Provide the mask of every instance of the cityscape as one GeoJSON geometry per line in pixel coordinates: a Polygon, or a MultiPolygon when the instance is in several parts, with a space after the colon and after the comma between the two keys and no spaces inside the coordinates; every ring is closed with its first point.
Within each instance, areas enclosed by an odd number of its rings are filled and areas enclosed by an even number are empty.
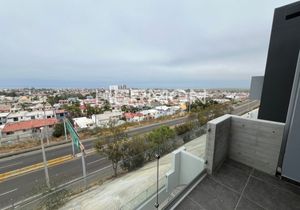
{"type": "Polygon", "coordinates": [[[237,2],[232,0],[211,2],[183,1],[174,2],[142,1],[131,0],[127,2],[53,1],[36,2],[31,0],[25,3],[5,1],[0,3],[0,34],[0,136],[0,210],[20,209],[29,210],[94,210],[99,209],[134,210],[295,210],[300,208],[300,39],[300,1],[293,0],[237,2]]]}

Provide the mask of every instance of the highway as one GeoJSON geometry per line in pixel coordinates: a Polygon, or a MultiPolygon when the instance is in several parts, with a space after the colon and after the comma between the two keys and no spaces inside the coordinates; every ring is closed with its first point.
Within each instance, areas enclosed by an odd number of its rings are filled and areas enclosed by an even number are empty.
{"type": "MultiPolygon", "coordinates": [[[[44,167],[31,172],[11,177],[0,182],[0,209],[17,202],[39,193],[45,184],[45,180],[44,167]]],[[[57,186],[75,179],[82,177],[82,166],[80,158],[75,158],[51,167],[49,169],[50,182],[52,186],[57,186]]],[[[7,172],[34,165],[43,162],[41,150],[30,152],[0,159],[0,175],[7,172]]],[[[112,173],[112,169],[110,168],[111,162],[105,158],[105,157],[95,153],[91,153],[86,158],[87,172],[88,174],[95,171],[103,169],[112,173]]],[[[181,118],[131,129],[127,131],[127,135],[131,136],[148,132],[163,125],[173,126],[185,122],[187,118],[181,118]]],[[[67,143],[62,145],[50,147],[46,149],[46,156],[48,161],[53,159],[72,154],[72,150],[71,143],[67,143]]],[[[237,115],[242,114],[258,106],[258,101],[252,101],[242,105],[234,109],[232,113],[237,115]]],[[[94,145],[95,139],[82,140],[86,150],[92,149],[94,145]]]]}
{"type": "MultiPolygon", "coordinates": [[[[19,176],[15,176],[1,182],[0,183],[0,209],[34,195],[35,194],[40,193],[41,188],[45,185],[45,179],[44,168],[19,176]]],[[[53,185],[57,186],[80,177],[82,177],[82,166],[81,159],[78,158],[49,168],[49,173],[50,181],[53,185]]],[[[42,157],[41,150],[31,152],[14,156],[0,160],[0,174],[25,167],[42,162],[42,157]]],[[[106,168],[112,164],[103,156],[94,153],[86,156],[87,174],[102,169],[111,170],[111,168],[106,168]]],[[[131,136],[148,132],[162,125],[166,125],[171,126],[180,124],[186,121],[186,118],[181,118],[177,119],[171,120],[168,121],[131,129],[127,131],[127,135],[131,136]]],[[[72,154],[72,148],[70,143],[62,145],[56,146],[46,149],[46,156],[48,160],[71,154],[72,154]]],[[[93,148],[95,140],[87,140],[82,142],[87,150],[93,148]]]]}
{"type": "MultiPolygon", "coordinates": [[[[10,157],[6,158],[0,160],[0,174],[9,171],[13,170],[38,163],[43,161],[42,157],[41,150],[30,152],[10,157]]],[[[166,125],[170,126],[180,124],[184,122],[187,118],[180,118],[178,119],[170,120],[165,122],[157,123],[131,129],[126,132],[129,137],[131,136],[148,132],[162,125],[166,125]]],[[[52,147],[46,149],[46,154],[47,160],[53,159],[59,157],[70,154],[72,154],[72,148],[71,143],[61,145],[52,147]]],[[[93,148],[95,139],[90,140],[82,140],[86,150],[93,148]]]]}

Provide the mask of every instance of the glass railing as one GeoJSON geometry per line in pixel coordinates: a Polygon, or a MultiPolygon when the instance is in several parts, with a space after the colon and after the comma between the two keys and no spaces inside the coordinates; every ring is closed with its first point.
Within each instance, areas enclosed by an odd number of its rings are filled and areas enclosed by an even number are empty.
{"type": "MultiPolygon", "coordinates": [[[[152,185],[145,190],[140,193],[135,197],[127,203],[122,206],[121,206],[120,210],[131,210],[135,209],[154,195],[156,194],[157,190],[157,183],[153,183],[152,185]]],[[[159,180],[159,190],[165,187],[166,185],[166,178],[164,177],[159,180]]]]}

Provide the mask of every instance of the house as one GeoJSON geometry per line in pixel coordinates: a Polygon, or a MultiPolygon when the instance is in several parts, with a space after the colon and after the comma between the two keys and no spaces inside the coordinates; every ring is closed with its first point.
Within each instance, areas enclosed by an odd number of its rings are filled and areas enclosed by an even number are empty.
{"type": "Polygon", "coordinates": [[[123,114],[122,113],[122,112],[117,111],[113,111],[111,112],[107,111],[102,114],[92,115],[92,118],[96,125],[96,126],[103,127],[107,127],[111,121],[112,122],[118,123],[118,122],[121,118],[123,114]]]}
{"type": "Polygon", "coordinates": [[[10,140],[14,140],[19,139],[23,137],[32,137],[40,134],[41,130],[39,129],[46,126],[50,129],[46,129],[48,130],[48,135],[51,135],[53,130],[54,125],[58,123],[58,120],[55,118],[51,118],[47,119],[36,119],[27,121],[8,123],[7,122],[1,132],[3,138],[7,137],[11,137],[10,140]]]}
{"type": "Polygon", "coordinates": [[[1,103],[0,108],[0,113],[5,113],[10,112],[11,107],[8,105],[2,105],[1,103]]]}
{"type": "Polygon", "coordinates": [[[163,116],[172,115],[176,113],[180,108],[179,106],[170,106],[172,107],[164,106],[158,106],[154,108],[158,111],[159,111],[160,115],[163,116]]]}
{"type": "Polygon", "coordinates": [[[82,129],[86,128],[90,128],[94,127],[95,124],[93,120],[86,117],[80,117],[78,118],[73,118],[75,127],[78,128],[82,129]]]}
{"type": "Polygon", "coordinates": [[[18,122],[31,120],[38,119],[51,118],[55,118],[55,112],[52,110],[48,110],[46,111],[33,111],[35,112],[22,111],[14,113],[10,113],[7,117],[7,122],[9,123],[14,122],[18,122]]]}
{"type": "Polygon", "coordinates": [[[126,120],[126,122],[139,122],[144,120],[144,115],[141,113],[124,113],[124,117],[126,120]]]}
{"type": "Polygon", "coordinates": [[[56,110],[54,111],[57,119],[61,120],[68,115],[68,112],[65,110],[56,110]]]}
{"type": "Polygon", "coordinates": [[[158,110],[152,109],[148,109],[150,110],[145,110],[138,112],[142,114],[143,114],[144,118],[144,119],[148,120],[149,119],[155,119],[161,116],[160,115],[160,114],[158,110]]]}
{"type": "Polygon", "coordinates": [[[10,114],[8,113],[0,113],[0,125],[4,125],[7,121],[7,116],[10,114]]]}
{"type": "Polygon", "coordinates": [[[26,121],[28,119],[24,119],[27,117],[25,117],[26,113],[29,113],[26,111],[21,111],[14,113],[10,113],[7,117],[7,123],[18,122],[22,121],[26,121]]]}

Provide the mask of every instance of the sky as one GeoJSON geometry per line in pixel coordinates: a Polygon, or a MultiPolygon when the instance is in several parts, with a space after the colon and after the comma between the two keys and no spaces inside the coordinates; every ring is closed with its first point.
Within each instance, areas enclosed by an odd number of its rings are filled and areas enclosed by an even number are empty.
{"type": "Polygon", "coordinates": [[[112,0],[108,1],[96,0],[25,0],[0,0],[0,87],[4,88],[23,87],[85,87],[89,88],[100,87],[116,84],[126,84],[130,87],[149,88],[249,88],[251,76],[264,75],[274,9],[295,1],[281,0],[254,0],[248,1],[226,0],[213,1],[195,0],[112,0]]]}

